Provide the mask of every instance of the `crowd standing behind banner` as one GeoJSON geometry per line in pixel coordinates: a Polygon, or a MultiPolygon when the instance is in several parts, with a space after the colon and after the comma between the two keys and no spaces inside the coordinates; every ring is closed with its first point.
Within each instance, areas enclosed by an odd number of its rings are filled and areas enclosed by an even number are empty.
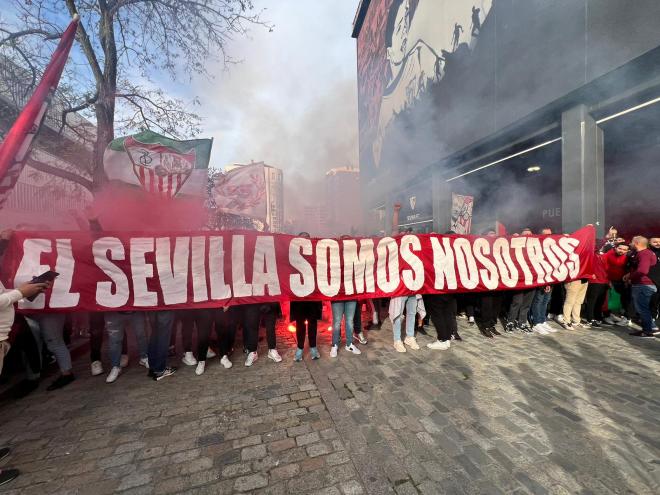
{"type": "MultiPolygon", "coordinates": [[[[579,262],[588,260],[572,237],[560,237],[552,244],[555,255],[561,252],[560,245],[572,245],[574,275],[564,274],[565,282],[549,284],[553,273],[572,270],[542,259],[541,251],[530,251],[534,261],[524,265],[528,258],[512,255],[519,273],[515,282],[503,287],[501,280],[513,275],[500,272],[500,283],[493,283],[485,272],[476,280],[459,264],[450,267],[436,256],[424,261],[424,266],[433,265],[436,280],[420,281],[414,258],[406,255],[405,239],[413,247],[421,236],[396,236],[399,253],[409,264],[401,267],[387,246],[384,250],[387,260],[385,281],[401,278],[389,287],[391,297],[372,297],[364,288],[377,284],[366,272],[357,278],[343,276],[344,294],[335,298],[325,296],[323,290],[307,286],[306,291],[317,296],[291,298],[290,317],[296,326],[297,348],[293,360],[302,361],[307,337],[311,360],[323,357],[316,344],[318,322],[322,317],[322,300],[330,300],[332,317],[332,344],[328,355],[334,359],[342,347],[352,354],[361,354],[358,344],[367,345],[366,329],[377,330],[381,324],[380,309],[388,304],[393,330],[393,347],[396,352],[419,351],[416,333],[426,333],[424,322],[428,316],[437,333],[437,339],[426,347],[436,350],[449,350],[452,340],[461,341],[456,322],[457,318],[467,318],[469,327],[477,327],[483,337],[492,338],[514,332],[546,334],[558,331],[548,320],[553,319],[567,330],[614,324],[624,326],[640,323],[633,335],[650,338],[657,334],[658,290],[660,283],[660,238],[633,237],[630,246],[611,229],[606,240],[588,263],[594,264],[587,269],[579,262]],[[608,311],[606,300],[609,286],[620,296],[623,305],[618,315],[608,311]],[[363,329],[360,316],[363,303],[368,303],[372,320],[363,329]],[[547,314],[551,301],[559,300],[560,312],[547,314]],[[466,283],[481,284],[479,291],[465,291],[466,283]],[[392,272],[394,265],[401,273],[395,277],[392,272]],[[461,293],[450,291],[451,287],[464,289],[461,293]],[[360,277],[365,287],[357,289],[360,277]],[[498,331],[499,318],[505,323],[498,331]],[[525,278],[531,287],[520,283],[525,278]],[[411,292],[410,284],[419,290],[411,292]],[[342,342],[342,320],[345,334],[342,342]],[[440,277],[445,285],[437,285],[440,277]]],[[[126,347],[126,330],[130,328],[137,338],[140,365],[148,369],[148,376],[158,381],[175,373],[176,367],[168,366],[173,330],[181,324],[184,349],[183,364],[195,367],[197,376],[205,372],[207,360],[219,356],[223,367],[229,369],[237,329],[242,329],[246,366],[252,366],[258,357],[258,332],[262,323],[266,328],[268,349],[266,357],[275,362],[283,361],[277,350],[275,323],[282,313],[279,300],[272,301],[263,289],[256,289],[264,300],[250,298],[231,305],[141,311],[134,307],[92,313],[90,320],[92,375],[103,374],[100,349],[103,335],[107,335],[110,370],[105,382],[115,382],[129,362],[126,347]],[[213,329],[217,338],[215,348],[208,346],[213,329]],[[194,329],[197,333],[196,358],[192,346],[194,329]]],[[[24,283],[15,290],[2,290],[0,296],[0,357],[5,357],[11,343],[24,358],[26,378],[19,393],[25,395],[37,387],[42,367],[43,345],[54,356],[61,373],[48,387],[49,391],[64,387],[74,380],[69,352],[64,339],[66,313],[49,311],[19,312],[12,328],[14,304],[26,297],[38,296],[34,303],[22,304],[28,308],[44,304],[44,292],[56,292],[52,285],[24,283]]],[[[493,230],[470,242],[450,237],[430,237],[430,246],[438,246],[445,255],[453,248],[452,262],[465,255],[484,238],[491,247],[500,242],[493,230]]],[[[302,233],[290,242],[299,253],[312,254],[310,234],[302,233]]],[[[524,246],[523,238],[536,239],[528,228],[510,238],[506,246],[524,246]]],[[[292,291],[296,277],[298,289],[306,285],[302,272],[290,273],[291,284],[280,284],[281,290],[292,291]]],[[[33,241],[21,233],[3,232],[3,250],[10,241],[20,238],[25,246],[33,241]]],[[[92,219],[86,227],[98,237],[103,235],[97,222],[92,219]]],[[[50,236],[43,234],[39,240],[43,253],[48,253],[50,236]]],[[[327,291],[334,267],[325,262],[327,291]]],[[[354,240],[343,237],[344,245],[355,251],[358,245],[354,240]]],[[[267,254],[253,264],[268,265],[267,254]]],[[[540,234],[550,240],[551,230],[544,229],[540,234]]],[[[570,266],[571,253],[565,253],[564,261],[570,266]]],[[[71,278],[68,282],[69,296],[74,292],[71,278]]],[[[51,266],[62,269],[66,264],[59,261],[51,266]]],[[[419,260],[424,256],[418,247],[415,258],[419,260]]],[[[104,288],[110,295],[119,288],[104,288]]],[[[272,284],[279,282],[266,273],[272,284]]],[[[56,237],[60,249],[62,235],[56,237]]],[[[170,279],[175,280],[177,275],[169,272],[170,279]]],[[[67,299],[61,292],[59,303],[67,299]]]]}

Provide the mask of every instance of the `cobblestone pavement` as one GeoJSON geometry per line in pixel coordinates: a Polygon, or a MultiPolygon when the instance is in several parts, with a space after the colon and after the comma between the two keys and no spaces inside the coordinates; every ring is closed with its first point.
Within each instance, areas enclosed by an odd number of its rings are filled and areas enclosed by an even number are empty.
{"type": "MultiPolygon", "coordinates": [[[[556,494],[660,493],[660,340],[630,338],[623,329],[563,331],[547,336],[513,334],[490,340],[462,327],[463,340],[446,351],[421,350],[398,354],[392,350],[390,325],[371,333],[360,357],[341,350],[336,361],[328,357],[329,333],[325,324],[320,341],[322,360],[293,363],[294,339],[283,324],[277,333],[284,362],[276,364],[265,358],[264,343],[260,343],[260,358],[252,368],[245,368],[237,352],[232,370],[224,370],[214,358],[201,378],[188,366],[161,382],[150,381],[134,362],[114,384],[106,384],[103,377],[89,377],[87,358],[76,361],[78,380],[64,390],[48,393],[42,388],[27,398],[1,407],[0,440],[14,451],[5,464],[20,468],[23,474],[1,492],[15,494],[84,493],[164,494],[169,493],[371,494],[510,493],[556,494]]],[[[432,339],[419,337],[423,345],[432,339]]]]}

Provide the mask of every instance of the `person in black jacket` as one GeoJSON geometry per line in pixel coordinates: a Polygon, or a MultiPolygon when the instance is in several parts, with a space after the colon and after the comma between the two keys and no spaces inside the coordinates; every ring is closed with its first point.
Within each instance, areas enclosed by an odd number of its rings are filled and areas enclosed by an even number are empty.
{"type": "Polygon", "coordinates": [[[656,237],[651,237],[649,243],[649,249],[657,256],[657,262],[649,271],[649,277],[654,283],[657,289],[651,301],[651,310],[653,317],[653,328],[654,332],[658,332],[658,329],[656,321],[660,316],[660,236],[656,237]]]}
{"type": "MultiPolygon", "coordinates": [[[[297,349],[294,358],[295,361],[301,361],[303,357],[303,352],[305,341],[305,335],[309,340],[310,354],[313,359],[319,359],[320,355],[316,346],[316,342],[318,322],[322,317],[322,302],[318,301],[291,301],[290,306],[290,321],[295,322],[296,327],[297,349]]],[[[306,232],[301,232],[298,237],[310,238],[310,235],[306,232]]]]}

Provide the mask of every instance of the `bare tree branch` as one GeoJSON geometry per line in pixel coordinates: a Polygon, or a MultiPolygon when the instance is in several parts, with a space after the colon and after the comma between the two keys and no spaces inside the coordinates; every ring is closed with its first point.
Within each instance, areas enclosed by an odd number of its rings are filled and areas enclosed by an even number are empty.
{"type": "Polygon", "coordinates": [[[38,171],[58,177],[80,185],[91,191],[93,190],[93,182],[90,180],[85,178],[80,175],[61,168],[50,165],[32,158],[28,158],[27,163],[28,165],[38,171]]]}
{"type": "Polygon", "coordinates": [[[13,41],[17,39],[25,36],[34,35],[38,34],[43,36],[42,40],[52,40],[60,38],[62,35],[62,33],[54,33],[50,32],[40,29],[27,29],[22,31],[14,32],[13,33],[3,28],[0,28],[0,32],[8,33],[8,35],[0,41],[0,46],[13,41]]]}

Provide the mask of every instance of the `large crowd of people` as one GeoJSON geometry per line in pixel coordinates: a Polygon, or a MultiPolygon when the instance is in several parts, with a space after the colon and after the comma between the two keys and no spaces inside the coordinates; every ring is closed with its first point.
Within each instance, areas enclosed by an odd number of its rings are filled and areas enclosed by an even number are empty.
{"type": "MultiPolygon", "coordinates": [[[[328,315],[332,322],[332,345],[325,356],[336,358],[341,348],[354,355],[362,354],[359,345],[367,345],[366,330],[379,330],[385,317],[391,320],[393,350],[400,353],[420,350],[416,337],[420,333],[427,335],[427,323],[432,322],[437,337],[427,347],[433,350],[448,350],[452,341],[463,340],[458,331],[457,319],[465,319],[468,328],[475,327],[482,336],[490,339],[515,332],[544,335],[563,329],[570,332],[578,328],[599,328],[607,324],[630,328],[630,336],[651,337],[660,335],[656,322],[659,308],[660,268],[660,236],[649,238],[635,236],[629,243],[612,228],[596,254],[593,278],[523,290],[475,292],[460,294],[420,294],[382,299],[330,300],[328,315]],[[370,317],[363,326],[361,308],[365,305],[370,317]],[[610,311],[615,297],[620,300],[619,309],[610,311]]],[[[47,387],[48,391],[60,389],[74,381],[71,356],[66,341],[66,328],[83,320],[90,338],[90,369],[93,376],[104,374],[101,353],[104,336],[107,343],[109,370],[104,380],[108,383],[115,382],[129,363],[126,335],[129,328],[137,340],[138,365],[146,367],[149,378],[158,381],[175,374],[177,368],[167,363],[175,354],[176,331],[180,328],[183,347],[182,364],[195,367],[196,375],[204,374],[209,359],[216,357],[225,369],[232,368],[232,355],[237,331],[242,331],[245,366],[252,366],[259,357],[258,346],[260,327],[265,327],[268,358],[277,364],[283,360],[277,349],[276,321],[283,315],[279,303],[247,304],[216,308],[141,312],[137,311],[117,311],[84,315],[68,315],[60,313],[16,314],[13,306],[21,299],[32,297],[50,288],[50,283],[25,283],[12,291],[0,286],[0,370],[10,349],[19,357],[26,375],[16,394],[21,398],[37,388],[46,359],[54,359],[61,373],[47,387]],[[197,334],[197,346],[193,348],[193,332],[197,334]]],[[[309,357],[314,360],[324,356],[317,346],[318,322],[323,319],[324,301],[291,301],[289,310],[290,320],[295,326],[297,346],[293,360],[303,361],[306,339],[309,357]]],[[[0,473],[0,481],[13,473],[10,469],[0,473]]],[[[4,243],[10,238],[12,232],[6,231],[1,236],[4,243]]],[[[524,229],[520,235],[532,235],[531,229],[524,229]]],[[[542,229],[539,234],[551,234],[550,229],[542,229]]],[[[494,237],[494,230],[483,234],[494,237]]]]}

